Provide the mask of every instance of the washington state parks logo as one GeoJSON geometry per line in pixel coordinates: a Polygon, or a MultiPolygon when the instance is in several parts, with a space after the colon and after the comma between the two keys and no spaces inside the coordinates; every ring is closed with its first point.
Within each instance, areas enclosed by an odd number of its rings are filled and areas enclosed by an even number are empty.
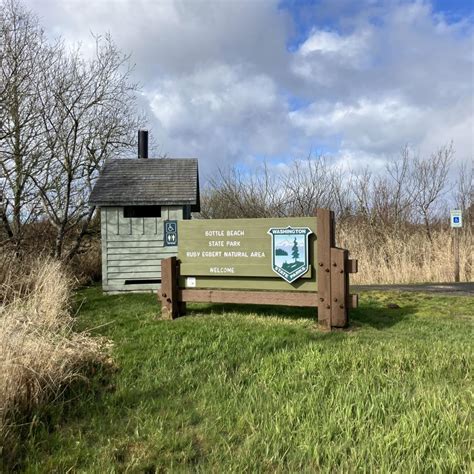
{"type": "Polygon", "coordinates": [[[289,283],[293,282],[308,271],[309,263],[309,254],[308,237],[312,232],[308,227],[294,227],[289,226],[285,228],[271,228],[268,232],[272,237],[272,270],[289,283]]]}

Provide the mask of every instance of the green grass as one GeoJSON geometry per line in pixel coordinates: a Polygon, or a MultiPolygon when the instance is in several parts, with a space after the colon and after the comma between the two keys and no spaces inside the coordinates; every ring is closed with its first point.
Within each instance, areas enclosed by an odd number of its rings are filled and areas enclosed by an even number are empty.
{"type": "Polygon", "coordinates": [[[204,305],[191,307],[191,316],[172,321],[155,320],[159,310],[153,295],[103,296],[97,287],[79,291],[78,328],[99,327],[91,332],[105,335],[114,341],[113,355],[119,368],[115,373],[98,373],[88,387],[78,387],[68,395],[69,400],[41,415],[23,448],[22,468],[28,472],[126,472],[185,471],[220,472],[337,471],[459,472],[472,470],[472,382],[470,375],[473,347],[474,298],[440,297],[408,293],[363,293],[359,309],[352,312],[352,330],[327,333],[316,330],[312,310],[270,307],[204,305]],[[400,309],[387,309],[387,303],[398,303],[400,309]]]}

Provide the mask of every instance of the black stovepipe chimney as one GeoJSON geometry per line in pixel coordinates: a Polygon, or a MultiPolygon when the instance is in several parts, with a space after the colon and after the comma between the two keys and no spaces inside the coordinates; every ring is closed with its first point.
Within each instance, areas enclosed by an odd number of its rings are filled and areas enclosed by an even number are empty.
{"type": "Polygon", "coordinates": [[[148,158],[148,131],[146,130],[138,130],[138,158],[140,159],[144,159],[148,158]]]}

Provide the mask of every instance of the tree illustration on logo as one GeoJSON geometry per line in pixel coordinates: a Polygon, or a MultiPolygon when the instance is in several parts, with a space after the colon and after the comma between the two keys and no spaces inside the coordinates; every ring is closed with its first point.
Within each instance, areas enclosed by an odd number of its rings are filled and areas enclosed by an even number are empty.
{"type": "Polygon", "coordinates": [[[292,248],[292,256],[296,262],[299,256],[299,252],[296,237],[294,240],[294,244],[292,248]]]}

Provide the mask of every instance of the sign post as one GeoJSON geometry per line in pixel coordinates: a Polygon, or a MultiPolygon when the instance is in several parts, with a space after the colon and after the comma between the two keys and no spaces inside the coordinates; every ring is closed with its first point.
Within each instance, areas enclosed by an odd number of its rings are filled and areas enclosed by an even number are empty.
{"type": "Polygon", "coordinates": [[[255,219],[227,219],[180,221],[176,230],[181,237],[177,256],[162,261],[162,281],[160,295],[163,317],[173,319],[185,313],[185,302],[265,304],[310,307],[318,308],[318,323],[326,329],[346,327],[348,323],[348,310],[357,307],[357,296],[349,293],[349,273],[357,273],[357,261],[348,258],[348,251],[335,247],[334,213],[326,209],[318,209],[316,215],[311,217],[255,219]]]}
{"type": "Polygon", "coordinates": [[[451,210],[450,215],[450,224],[453,229],[454,235],[453,234],[454,266],[454,276],[455,282],[460,282],[460,266],[459,243],[459,231],[458,229],[462,228],[462,210],[451,210]]]}

